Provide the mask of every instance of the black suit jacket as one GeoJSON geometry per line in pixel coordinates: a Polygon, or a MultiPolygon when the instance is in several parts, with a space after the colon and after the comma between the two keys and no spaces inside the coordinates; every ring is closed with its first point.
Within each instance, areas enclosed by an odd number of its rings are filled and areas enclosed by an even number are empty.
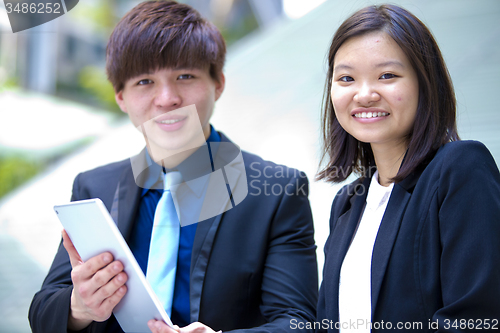
{"type": "MultiPolygon", "coordinates": [[[[453,324],[457,324],[460,332],[460,320],[474,320],[472,327],[484,323],[484,319],[496,319],[499,327],[500,309],[500,175],[494,160],[484,145],[470,141],[458,141],[442,146],[429,164],[420,168],[401,182],[395,184],[378,232],[372,255],[371,280],[371,294],[373,331],[390,331],[387,322],[396,330],[398,323],[422,324],[422,330],[413,325],[410,331],[455,331],[453,324]],[[438,321],[439,329],[428,324],[438,321]]],[[[340,269],[359,220],[371,179],[366,177],[343,187],[334,200],[331,212],[330,235],[325,246],[325,259],[324,274],[318,306],[317,332],[337,332],[339,279],[340,269]]]]}
{"type": "MultiPolygon", "coordinates": [[[[243,152],[243,158],[247,175],[248,195],[240,204],[222,214],[199,223],[197,228],[192,252],[190,290],[191,320],[202,322],[215,330],[225,331],[239,329],[243,332],[291,332],[290,320],[307,321],[314,320],[318,285],[317,268],[312,218],[308,198],[307,178],[304,173],[265,161],[255,155],[243,152]],[[269,189],[274,185],[274,193],[269,189]]],[[[100,198],[114,217],[121,232],[127,240],[135,220],[142,190],[135,183],[130,160],[126,160],[77,175],[74,183],[72,200],[100,198]]],[[[36,333],[51,333],[66,332],[72,286],[70,274],[71,267],[67,253],[61,245],[41,289],[34,297],[29,313],[32,330],[36,333]]],[[[106,332],[106,323],[93,323],[87,328],[85,332],[106,332]]],[[[222,133],[222,142],[229,141],[222,133]]]]}

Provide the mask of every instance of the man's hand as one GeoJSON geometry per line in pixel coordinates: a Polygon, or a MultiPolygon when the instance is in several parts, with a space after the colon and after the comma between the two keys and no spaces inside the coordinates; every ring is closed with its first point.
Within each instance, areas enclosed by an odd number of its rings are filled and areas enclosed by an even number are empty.
{"type": "Polygon", "coordinates": [[[79,255],[65,230],[62,231],[63,244],[69,255],[72,268],[71,277],[73,284],[73,290],[71,296],[71,305],[68,323],[68,329],[77,331],[86,327],[93,321],[101,322],[106,320],[110,317],[113,310],[126,293],[126,286],[124,285],[128,278],[120,261],[113,261],[113,256],[108,252],[100,254],[84,262],[79,255]]]}
{"type": "MultiPolygon", "coordinates": [[[[212,329],[201,323],[197,322],[191,324],[185,327],[181,328],[175,325],[173,329],[161,321],[155,320],[149,320],[148,325],[152,333],[215,333],[212,329]]],[[[220,331],[216,333],[219,333],[222,331],[220,331]]]]}

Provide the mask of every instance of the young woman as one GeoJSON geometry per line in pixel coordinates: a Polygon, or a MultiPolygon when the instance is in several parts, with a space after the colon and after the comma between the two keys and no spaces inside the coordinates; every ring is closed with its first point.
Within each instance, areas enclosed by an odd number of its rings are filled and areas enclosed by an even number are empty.
{"type": "Polygon", "coordinates": [[[325,262],[316,327],[319,332],[400,330],[421,331],[459,331],[500,328],[500,175],[494,160],[484,145],[473,141],[460,141],[456,127],[456,110],[454,90],[440,51],[432,35],[422,22],[406,10],[392,5],[367,7],[355,13],[343,23],[333,37],[328,58],[329,66],[323,116],[324,156],[327,162],[317,178],[332,182],[341,182],[354,172],[361,177],[340,190],[333,202],[330,221],[330,235],[325,246],[325,262]]]}

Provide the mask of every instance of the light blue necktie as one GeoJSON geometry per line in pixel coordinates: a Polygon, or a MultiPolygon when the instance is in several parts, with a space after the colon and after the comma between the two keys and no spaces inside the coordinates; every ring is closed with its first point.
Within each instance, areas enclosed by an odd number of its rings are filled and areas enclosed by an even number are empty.
{"type": "Polygon", "coordinates": [[[164,191],[158,203],[155,213],[147,267],[147,278],[168,315],[171,315],[176,273],[179,243],[180,229],[180,225],[179,220],[174,203],[171,189],[173,185],[179,184],[181,180],[181,176],[180,172],[170,172],[165,175],[164,182],[164,191]]]}

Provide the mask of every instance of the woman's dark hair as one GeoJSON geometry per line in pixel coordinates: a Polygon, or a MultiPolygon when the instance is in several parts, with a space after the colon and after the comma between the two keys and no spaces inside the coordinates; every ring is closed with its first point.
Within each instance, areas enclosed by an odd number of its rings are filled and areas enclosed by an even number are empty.
{"type": "Polygon", "coordinates": [[[123,90],[126,81],[130,78],[163,68],[208,68],[211,76],[216,82],[220,80],[225,59],[226,48],[224,40],[219,30],[210,22],[201,17],[199,13],[190,6],[172,1],[146,1],[136,6],[123,17],[112,32],[107,47],[106,68],[108,77],[116,92],[123,90]]]}
{"type": "Polygon", "coordinates": [[[417,112],[414,125],[408,136],[408,145],[404,160],[397,174],[391,181],[399,182],[413,172],[419,165],[427,160],[443,144],[460,139],[457,133],[456,122],[456,101],[453,86],[446,66],[437,44],[430,31],[421,21],[408,11],[397,6],[387,5],[369,6],[358,11],[342,23],[334,35],[328,55],[328,72],[325,87],[322,118],[323,150],[322,162],[328,159],[326,165],[317,175],[316,180],[323,179],[330,182],[342,182],[353,172],[363,177],[368,176],[368,172],[375,166],[374,156],[369,143],[360,142],[344,130],[337,120],[331,98],[331,93],[334,58],[339,48],[350,38],[374,32],[383,32],[392,37],[405,53],[418,76],[419,95],[417,112]]]}

